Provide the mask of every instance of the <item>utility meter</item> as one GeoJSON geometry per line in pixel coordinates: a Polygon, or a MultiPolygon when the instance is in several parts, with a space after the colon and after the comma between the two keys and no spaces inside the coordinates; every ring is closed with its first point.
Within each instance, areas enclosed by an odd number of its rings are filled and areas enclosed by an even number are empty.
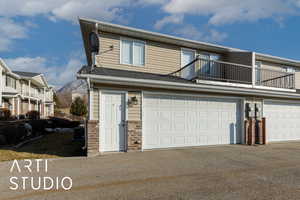
{"type": "Polygon", "coordinates": [[[262,115],[262,113],[261,104],[257,103],[255,103],[255,115],[256,119],[261,119],[262,115]]]}
{"type": "Polygon", "coordinates": [[[246,103],[246,116],[247,118],[254,117],[255,116],[255,112],[254,105],[251,103],[246,103]]]}

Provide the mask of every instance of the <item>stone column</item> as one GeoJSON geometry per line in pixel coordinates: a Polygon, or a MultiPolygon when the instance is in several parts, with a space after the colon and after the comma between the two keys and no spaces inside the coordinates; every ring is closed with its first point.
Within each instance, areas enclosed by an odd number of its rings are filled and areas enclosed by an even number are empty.
{"type": "Polygon", "coordinates": [[[95,120],[88,120],[86,123],[86,139],[87,151],[87,155],[88,157],[95,156],[100,154],[100,144],[99,125],[99,121],[95,120]]]}
{"type": "Polygon", "coordinates": [[[142,121],[127,121],[127,126],[126,124],[127,130],[127,150],[130,151],[138,151],[142,150],[142,121]]]}

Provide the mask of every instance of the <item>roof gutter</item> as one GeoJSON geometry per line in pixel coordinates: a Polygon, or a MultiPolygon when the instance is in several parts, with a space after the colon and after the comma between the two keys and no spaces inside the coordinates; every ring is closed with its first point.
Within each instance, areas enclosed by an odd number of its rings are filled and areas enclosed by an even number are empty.
{"type": "Polygon", "coordinates": [[[295,99],[300,100],[300,94],[295,93],[291,93],[276,91],[260,90],[260,89],[231,87],[221,86],[202,84],[195,84],[179,83],[164,81],[152,80],[138,79],[118,77],[100,75],[86,74],[77,74],[77,79],[85,79],[89,78],[90,82],[109,84],[125,84],[131,86],[139,86],[155,88],[185,90],[187,91],[206,92],[214,93],[231,94],[249,96],[253,95],[257,96],[266,97],[284,98],[295,99]]]}

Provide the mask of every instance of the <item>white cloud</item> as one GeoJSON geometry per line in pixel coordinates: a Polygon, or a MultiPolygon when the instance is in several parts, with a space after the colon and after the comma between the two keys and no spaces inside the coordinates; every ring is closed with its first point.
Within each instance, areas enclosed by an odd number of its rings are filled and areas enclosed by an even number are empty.
{"type": "Polygon", "coordinates": [[[21,24],[17,23],[11,19],[4,18],[0,18],[0,25],[1,23],[0,30],[0,52],[6,51],[10,51],[12,49],[13,45],[13,41],[17,39],[22,39],[27,37],[27,29],[26,25],[21,24]]]}
{"type": "Polygon", "coordinates": [[[60,87],[69,82],[76,79],[76,74],[80,68],[81,68],[84,63],[82,57],[78,56],[74,53],[64,65],[56,65],[51,64],[51,60],[48,59],[44,57],[19,57],[7,59],[5,59],[6,64],[13,70],[20,71],[36,72],[44,74],[49,84],[53,85],[57,87],[60,87]]]}
{"type": "Polygon", "coordinates": [[[220,42],[227,38],[227,34],[225,33],[218,32],[217,30],[211,29],[206,30],[202,32],[199,31],[195,26],[191,25],[185,25],[181,27],[177,29],[177,30],[175,33],[190,39],[197,40],[199,40],[209,42],[220,42]]]}
{"type": "Polygon", "coordinates": [[[167,16],[163,18],[155,23],[154,27],[159,30],[160,29],[164,27],[166,25],[171,23],[174,24],[180,24],[182,23],[184,19],[183,15],[169,15],[171,16],[167,16]]]}
{"type": "Polygon", "coordinates": [[[0,0],[0,15],[8,17],[21,16],[29,16],[44,15],[49,17],[50,19],[55,20],[61,19],[76,22],[78,16],[95,18],[109,21],[116,20],[122,18],[122,11],[124,7],[143,5],[162,4],[166,2],[166,0],[100,0],[51,0],[28,0],[24,1],[16,0],[0,0]]]}
{"type": "Polygon", "coordinates": [[[194,0],[171,0],[166,4],[164,5],[163,10],[168,13],[174,15],[179,14],[190,15],[209,16],[209,23],[215,25],[225,24],[238,22],[245,21],[254,21],[262,19],[271,18],[279,16],[292,15],[296,15],[297,7],[300,5],[298,0],[242,0],[244,1],[236,0],[200,0],[202,1],[194,0]]]}

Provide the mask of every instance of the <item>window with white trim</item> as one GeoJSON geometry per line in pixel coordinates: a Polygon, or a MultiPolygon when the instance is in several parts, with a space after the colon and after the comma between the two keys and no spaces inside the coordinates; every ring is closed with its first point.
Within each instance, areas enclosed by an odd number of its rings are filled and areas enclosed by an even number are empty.
{"type": "Polygon", "coordinates": [[[292,73],[296,72],[295,68],[290,66],[285,66],[284,68],[286,72],[291,73],[292,73]]]}
{"type": "Polygon", "coordinates": [[[133,65],[138,66],[144,66],[145,64],[145,42],[128,39],[121,39],[121,54],[120,58],[121,60],[121,64],[133,65]]]}

